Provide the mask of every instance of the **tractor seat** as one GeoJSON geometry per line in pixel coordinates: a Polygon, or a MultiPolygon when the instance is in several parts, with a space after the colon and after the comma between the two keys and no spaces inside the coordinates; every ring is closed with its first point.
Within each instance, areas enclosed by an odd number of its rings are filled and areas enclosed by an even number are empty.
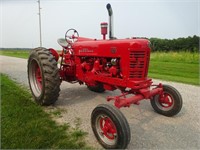
{"type": "Polygon", "coordinates": [[[58,44],[62,46],[63,47],[68,47],[69,44],[66,40],[66,39],[61,38],[57,40],[58,44]]]}

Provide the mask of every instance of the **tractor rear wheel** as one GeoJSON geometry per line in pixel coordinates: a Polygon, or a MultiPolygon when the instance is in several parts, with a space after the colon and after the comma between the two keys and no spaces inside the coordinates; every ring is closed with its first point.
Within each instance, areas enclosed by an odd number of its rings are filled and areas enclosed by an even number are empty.
{"type": "Polygon", "coordinates": [[[50,50],[45,48],[39,47],[40,48],[33,49],[30,54],[28,61],[28,79],[30,88],[36,102],[41,105],[49,105],[55,103],[55,102],[58,98],[60,89],[60,81],[59,70],[57,66],[57,63],[50,50]]]}
{"type": "Polygon", "coordinates": [[[130,133],[130,128],[128,123],[126,119],[119,109],[111,105],[103,104],[99,104],[93,111],[91,117],[91,123],[94,134],[100,144],[106,149],[125,149],[129,143],[130,141],[131,136],[130,133]]]}
{"type": "Polygon", "coordinates": [[[174,87],[167,85],[163,85],[163,93],[161,98],[160,95],[155,95],[151,101],[151,104],[153,108],[156,112],[165,116],[166,116],[170,117],[175,115],[179,113],[182,107],[182,98],[180,94],[174,87]]]}
{"type": "Polygon", "coordinates": [[[94,91],[92,92],[103,93],[105,90],[103,86],[103,84],[99,83],[97,85],[93,86],[87,86],[89,90],[94,91]]]}

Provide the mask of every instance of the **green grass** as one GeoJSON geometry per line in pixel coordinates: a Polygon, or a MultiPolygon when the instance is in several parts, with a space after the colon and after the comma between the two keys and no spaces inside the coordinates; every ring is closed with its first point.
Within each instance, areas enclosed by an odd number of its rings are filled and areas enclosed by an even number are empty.
{"type": "Polygon", "coordinates": [[[23,58],[27,59],[29,55],[30,50],[0,50],[0,55],[2,55],[14,57],[23,58]]]}
{"type": "Polygon", "coordinates": [[[179,52],[164,52],[160,51],[162,52],[152,52],[151,55],[151,61],[167,62],[171,62],[184,63],[184,64],[186,63],[199,64],[199,53],[195,52],[183,52],[185,51],[179,52]]]}
{"type": "Polygon", "coordinates": [[[173,81],[191,84],[195,85],[199,85],[199,53],[181,52],[170,52],[166,53],[162,52],[153,52],[155,53],[151,53],[151,58],[149,70],[149,76],[153,78],[157,78],[160,79],[173,81]]]}
{"type": "Polygon", "coordinates": [[[35,104],[31,99],[32,96],[24,89],[11,80],[5,75],[1,75],[1,92],[2,96],[1,105],[1,149],[69,149],[76,148],[74,149],[87,148],[84,141],[84,137],[86,133],[82,131],[78,128],[72,128],[68,125],[58,125],[52,120],[52,116],[43,111],[42,107],[35,104]]]}

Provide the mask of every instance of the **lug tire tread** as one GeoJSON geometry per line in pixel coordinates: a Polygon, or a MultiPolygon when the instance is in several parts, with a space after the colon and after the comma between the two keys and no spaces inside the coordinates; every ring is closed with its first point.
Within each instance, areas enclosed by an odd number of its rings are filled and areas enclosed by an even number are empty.
{"type": "MultiPolygon", "coordinates": [[[[59,96],[60,88],[60,83],[61,85],[59,74],[59,70],[57,66],[57,63],[54,58],[51,52],[47,49],[42,47],[40,47],[33,49],[30,53],[30,55],[28,61],[28,70],[31,69],[30,66],[30,62],[32,59],[36,59],[39,63],[40,69],[41,67],[41,71],[43,78],[44,86],[40,97],[35,97],[33,91],[32,93],[34,97],[36,102],[41,105],[50,105],[56,102],[59,96]]],[[[29,86],[30,84],[30,79],[28,74],[29,86]]],[[[31,87],[30,88],[31,90],[31,87]]]]}

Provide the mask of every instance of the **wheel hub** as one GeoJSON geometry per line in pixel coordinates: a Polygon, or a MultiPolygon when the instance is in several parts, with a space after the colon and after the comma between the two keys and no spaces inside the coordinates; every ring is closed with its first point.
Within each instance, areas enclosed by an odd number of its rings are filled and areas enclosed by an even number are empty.
{"type": "Polygon", "coordinates": [[[159,104],[164,108],[168,108],[172,107],[173,103],[174,105],[174,100],[171,95],[167,93],[163,93],[162,97],[159,99],[159,104]]]}
{"type": "Polygon", "coordinates": [[[41,91],[42,88],[42,78],[40,69],[38,65],[39,64],[36,64],[35,73],[36,81],[38,86],[41,91]]]}
{"type": "Polygon", "coordinates": [[[39,65],[37,61],[38,60],[33,59],[30,63],[29,66],[30,70],[29,68],[29,80],[32,91],[33,92],[35,97],[39,97],[41,95],[43,87],[42,77],[42,73],[39,65]]]}
{"type": "Polygon", "coordinates": [[[116,133],[116,128],[112,121],[111,122],[110,118],[101,118],[100,120],[100,124],[101,130],[102,130],[104,135],[109,139],[113,140],[115,138],[117,131],[116,133]]]}
{"type": "Polygon", "coordinates": [[[113,122],[108,116],[104,115],[100,115],[97,117],[96,124],[97,131],[99,135],[99,136],[103,142],[104,142],[109,145],[113,145],[116,144],[118,138],[117,131],[115,124],[113,122]]]}

